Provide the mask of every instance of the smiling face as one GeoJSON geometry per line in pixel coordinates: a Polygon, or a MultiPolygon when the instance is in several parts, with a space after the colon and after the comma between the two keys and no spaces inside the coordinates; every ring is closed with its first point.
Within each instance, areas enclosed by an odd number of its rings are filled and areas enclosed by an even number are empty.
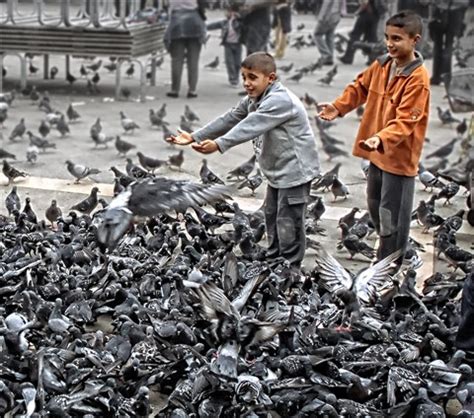
{"type": "Polygon", "coordinates": [[[243,86],[249,97],[256,99],[261,96],[267,87],[275,81],[276,77],[275,71],[268,74],[262,72],[254,69],[249,69],[241,66],[241,73],[243,81],[243,86]]]}
{"type": "Polygon", "coordinates": [[[396,60],[398,65],[404,65],[411,61],[415,58],[414,51],[417,43],[421,37],[419,34],[411,36],[402,28],[396,27],[398,26],[387,25],[385,31],[385,42],[389,55],[396,60]]]}

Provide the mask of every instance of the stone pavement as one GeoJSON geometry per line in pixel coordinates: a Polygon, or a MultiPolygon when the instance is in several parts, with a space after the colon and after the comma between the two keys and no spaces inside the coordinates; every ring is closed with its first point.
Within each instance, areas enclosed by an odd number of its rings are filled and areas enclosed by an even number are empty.
{"type": "MultiPolygon", "coordinates": [[[[71,89],[64,80],[64,57],[51,56],[51,65],[56,65],[60,71],[57,79],[45,81],[39,75],[30,77],[29,82],[37,86],[40,92],[49,91],[53,108],[64,111],[71,102],[82,117],[79,122],[71,125],[71,134],[62,139],[56,131],[51,132],[49,138],[57,144],[57,150],[40,154],[38,161],[34,166],[26,162],[25,153],[28,143],[27,137],[12,143],[8,138],[13,127],[24,117],[28,129],[35,133],[45,114],[27,99],[19,97],[9,112],[0,146],[17,155],[16,168],[29,172],[30,178],[16,181],[22,201],[30,195],[34,209],[41,217],[53,198],[65,212],[88,193],[96,180],[104,197],[110,199],[113,177],[108,167],[114,165],[121,169],[125,168],[125,159],[118,156],[113,145],[104,150],[94,149],[88,128],[100,116],[106,135],[122,135],[123,139],[134,143],[146,155],[163,158],[177,151],[163,141],[161,131],[150,127],[148,112],[150,108],[157,109],[166,102],[169,122],[172,130],[177,129],[185,104],[189,104],[204,123],[222,113],[238,101],[238,91],[228,85],[223,56],[223,48],[219,44],[218,32],[212,32],[211,37],[202,52],[198,90],[199,98],[186,100],[186,73],[183,74],[183,85],[180,99],[170,99],[164,94],[169,90],[170,61],[168,56],[158,74],[158,86],[148,88],[146,103],[138,102],[138,75],[125,82],[133,93],[129,101],[113,101],[115,75],[101,68],[100,95],[93,96],[86,94],[86,80],[79,78],[79,67],[85,62],[80,59],[72,59],[72,72],[78,80],[71,89]],[[64,165],[66,159],[103,170],[91,180],[84,180],[78,185],[74,184],[64,165]],[[119,114],[121,110],[142,127],[132,135],[123,135],[119,114]],[[212,70],[203,67],[218,55],[221,63],[218,69],[212,70]]],[[[321,150],[322,171],[328,170],[338,161],[342,162],[340,176],[350,189],[350,196],[345,200],[333,201],[330,192],[324,196],[327,209],[321,224],[327,229],[327,237],[316,237],[326,249],[337,256],[345,266],[353,271],[364,266],[366,262],[347,260],[347,252],[336,253],[335,244],[338,239],[337,220],[355,206],[365,210],[365,183],[360,166],[360,160],[354,157],[337,159],[329,162],[321,150]]],[[[338,65],[338,74],[330,86],[321,85],[316,81],[325,74],[327,67],[303,78],[299,83],[287,80],[290,75],[280,74],[281,81],[301,97],[306,91],[320,102],[332,100],[365,66],[365,57],[358,53],[353,65],[338,65]]],[[[454,137],[454,129],[442,126],[436,115],[436,106],[448,107],[444,86],[432,87],[431,118],[428,133],[430,140],[425,147],[425,154],[430,152],[454,137]]],[[[212,170],[222,177],[231,169],[250,157],[252,150],[251,144],[244,144],[223,155],[210,155],[207,159],[212,170]]],[[[330,133],[344,142],[349,152],[359,124],[355,112],[338,121],[330,133]]],[[[445,263],[433,263],[431,247],[432,234],[421,234],[421,230],[414,222],[412,236],[426,245],[427,251],[422,255],[425,263],[418,277],[427,277],[434,269],[446,269],[445,263]]],[[[184,178],[197,178],[203,156],[185,148],[185,161],[182,173],[163,168],[159,174],[184,178]]],[[[285,58],[278,61],[278,65],[294,64],[295,69],[318,59],[318,51],[315,46],[298,50],[288,47],[285,58]]],[[[4,62],[8,72],[4,82],[5,92],[17,85],[20,76],[16,58],[7,56],[4,62]]],[[[264,195],[264,187],[260,187],[255,197],[250,197],[246,191],[238,191],[235,196],[247,210],[259,208],[264,195]]],[[[294,29],[303,22],[306,27],[291,34],[292,39],[301,34],[309,35],[315,27],[315,17],[310,15],[294,15],[294,29]]],[[[448,215],[465,206],[465,197],[460,194],[453,199],[453,206],[439,208],[441,215],[448,215]]],[[[465,225],[463,246],[468,249],[472,243],[472,228],[465,225]]],[[[346,34],[353,25],[353,18],[344,18],[337,30],[346,34]]],[[[10,189],[6,184],[6,179],[0,174],[0,197],[2,203],[10,189]]],[[[430,196],[418,183],[415,203],[430,196]]],[[[313,268],[312,250],[308,250],[305,267],[313,268]]],[[[209,21],[221,17],[222,11],[209,12],[209,21]]],[[[34,64],[42,69],[42,57],[35,57],[34,64]]],[[[456,149],[450,161],[456,161],[460,151],[456,149]]],[[[456,114],[458,118],[470,118],[470,114],[456,114]]],[[[314,115],[314,109],[307,109],[311,119],[314,115]]],[[[429,60],[426,64],[429,70],[432,64],[429,60]]],[[[0,211],[5,214],[3,202],[0,211]]],[[[135,153],[129,154],[136,160],[135,153]]]]}

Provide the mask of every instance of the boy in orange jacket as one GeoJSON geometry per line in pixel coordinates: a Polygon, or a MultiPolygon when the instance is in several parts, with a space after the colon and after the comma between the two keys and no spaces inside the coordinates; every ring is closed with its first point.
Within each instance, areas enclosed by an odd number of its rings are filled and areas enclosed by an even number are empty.
{"type": "MultiPolygon", "coordinates": [[[[428,122],[430,94],[429,85],[429,76],[420,54],[414,50],[420,40],[422,31],[422,20],[418,15],[410,11],[401,11],[388,19],[386,23],[385,38],[388,53],[378,58],[347,87],[342,94],[332,103],[321,104],[322,109],[318,116],[326,120],[332,120],[347,113],[365,103],[366,106],[353,149],[353,155],[370,160],[367,189],[367,201],[369,213],[381,239],[376,258],[381,259],[400,249],[405,252],[408,241],[414,194],[414,186],[428,122]]],[[[402,263],[404,257],[399,257],[398,266],[402,263]]]]}

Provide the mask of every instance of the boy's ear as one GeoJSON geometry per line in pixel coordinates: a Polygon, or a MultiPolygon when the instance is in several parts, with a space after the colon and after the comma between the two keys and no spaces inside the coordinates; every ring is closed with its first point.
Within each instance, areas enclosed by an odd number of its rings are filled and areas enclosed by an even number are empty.
{"type": "Polygon", "coordinates": [[[416,34],[413,39],[414,39],[415,44],[416,43],[420,43],[419,42],[421,39],[422,38],[420,34],[416,34]]]}
{"type": "Polygon", "coordinates": [[[271,72],[269,75],[269,80],[270,82],[274,82],[277,78],[276,74],[275,72],[271,72]]]}

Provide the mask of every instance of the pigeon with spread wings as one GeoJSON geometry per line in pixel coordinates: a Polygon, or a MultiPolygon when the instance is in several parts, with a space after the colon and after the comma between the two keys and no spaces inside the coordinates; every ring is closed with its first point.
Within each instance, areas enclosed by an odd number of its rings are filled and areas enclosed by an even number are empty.
{"type": "Polygon", "coordinates": [[[376,300],[378,290],[385,286],[390,279],[390,273],[394,263],[400,256],[401,252],[398,250],[370,267],[361,271],[356,276],[347,270],[332,256],[322,249],[316,257],[316,269],[319,274],[322,286],[332,293],[336,292],[340,289],[347,289],[353,291],[356,295],[360,302],[367,305],[374,304],[376,300]]]}
{"type": "Polygon", "coordinates": [[[174,180],[162,177],[148,178],[142,181],[132,183],[110,203],[105,213],[103,223],[98,227],[97,236],[99,243],[110,251],[116,246],[120,239],[129,228],[133,216],[153,216],[170,210],[185,211],[188,207],[210,203],[227,197],[228,189],[224,186],[215,184],[207,185],[181,180],[174,180]]]}

